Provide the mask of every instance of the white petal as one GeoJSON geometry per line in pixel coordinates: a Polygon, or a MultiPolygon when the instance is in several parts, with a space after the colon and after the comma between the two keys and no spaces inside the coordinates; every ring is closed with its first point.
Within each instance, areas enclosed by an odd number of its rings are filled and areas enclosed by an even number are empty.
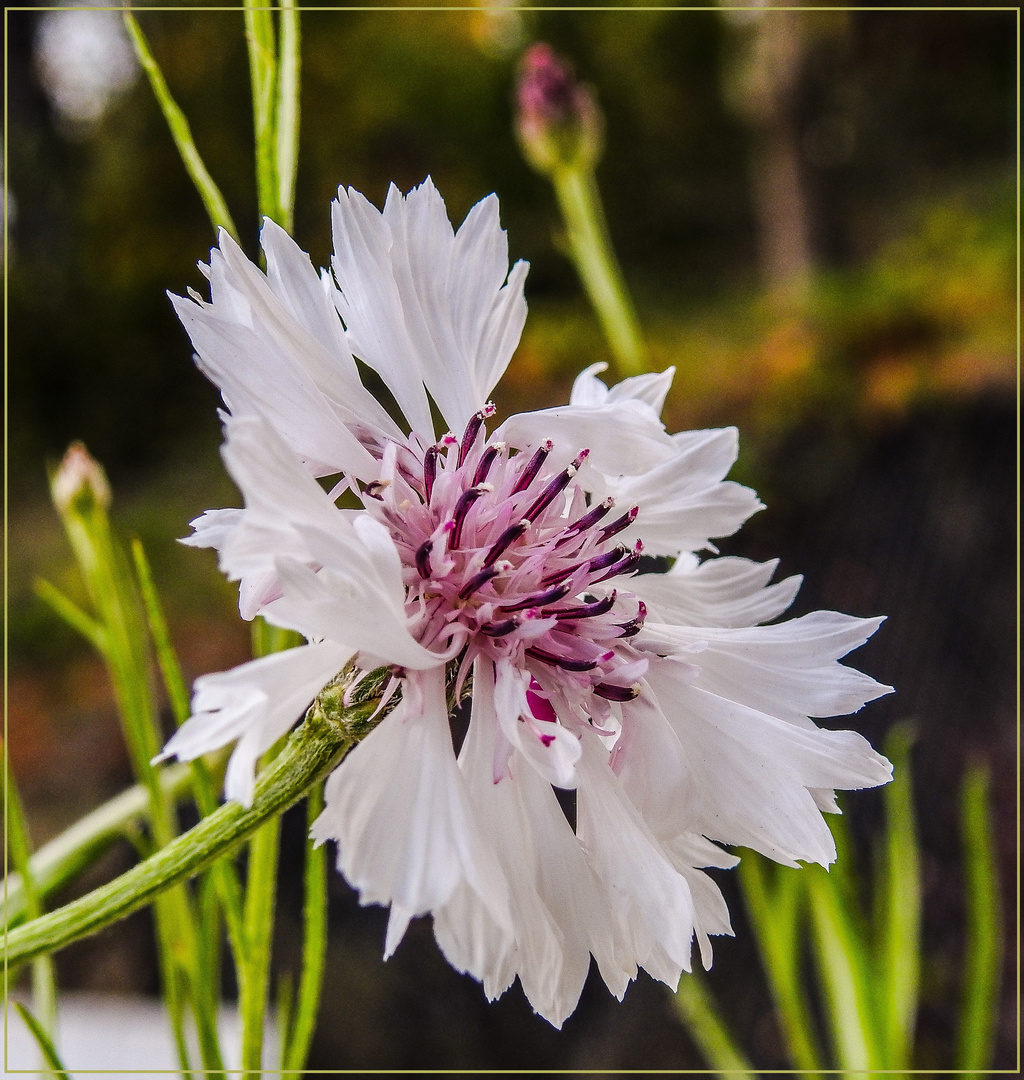
{"type": "Polygon", "coordinates": [[[577,768],[580,779],[577,795],[577,836],[632,937],[636,957],[651,974],[671,984],[678,978],[680,970],[690,970],[690,955],[695,915],[692,897],[686,879],[678,873],[608,765],[607,754],[596,735],[585,735],[582,740],[583,752],[577,768]]]}
{"type": "Polygon", "coordinates": [[[632,527],[621,534],[623,543],[640,536],[648,553],[671,555],[710,547],[710,539],[732,535],[749,516],[763,507],[752,490],[723,478],[735,460],[738,443],[735,428],[684,433],[672,437],[678,452],[672,459],[638,475],[625,475],[609,481],[607,492],[622,505],[638,505],[639,513],[632,527]]]}
{"type": "Polygon", "coordinates": [[[317,841],[338,840],[338,868],[359,892],[362,903],[397,904],[405,915],[420,915],[439,908],[450,900],[461,882],[476,893],[496,924],[509,928],[508,885],[492,851],[480,835],[451,744],[442,668],[406,679],[403,700],[343,761],[328,780],[325,789],[326,808],[314,824],[312,834],[317,841]]]}
{"type": "Polygon", "coordinates": [[[176,756],[181,760],[191,760],[237,739],[241,740],[231,756],[225,780],[226,797],[251,805],[256,761],[298,720],[319,692],[350,660],[353,652],[331,641],[293,648],[248,662],[228,671],[202,676],[196,680],[193,701],[193,716],[170,738],[160,757],[176,756]]]}
{"type": "Polygon", "coordinates": [[[258,418],[230,419],[224,458],[246,501],[246,512],[221,544],[221,566],[233,577],[248,581],[265,590],[267,581],[276,582],[275,598],[260,605],[259,611],[270,621],[312,637],[331,638],[390,662],[413,668],[435,667],[440,661],[415,641],[407,629],[400,560],[386,529],[363,512],[341,512],[270,427],[258,418]]]}
{"type": "Polygon", "coordinates": [[[684,647],[702,646],[700,653],[691,658],[701,669],[695,685],[794,723],[807,725],[807,717],[823,717],[856,712],[868,701],[891,692],[891,688],[850,667],[838,663],[838,659],[865,642],[883,621],[879,618],[861,619],[834,612],[819,611],[775,625],[741,628],[690,627],[648,623],[644,632],[684,647]]]}
{"type": "Polygon", "coordinates": [[[778,560],[761,563],[734,557],[709,558],[698,564],[696,558],[684,553],[666,574],[642,574],[631,579],[630,589],[648,605],[650,619],[654,622],[671,622],[697,627],[749,627],[776,617],[790,606],[802,582],[798,574],[771,585],[768,584],[778,564],[778,560]]]}
{"type": "Polygon", "coordinates": [[[194,534],[179,540],[186,545],[196,547],[207,547],[220,548],[229,533],[240,523],[244,510],[237,508],[207,510],[199,517],[190,522],[194,534]]]}
{"type": "Polygon", "coordinates": [[[426,436],[433,431],[424,384],[452,430],[460,433],[473,413],[481,408],[509,361],[519,339],[527,310],[522,290],[527,264],[519,263],[509,274],[506,236],[499,226],[496,197],[485,199],[471,211],[457,234],[452,231],[442,199],[429,179],[404,197],[393,186],[381,213],[356,191],[340,189],[333,210],[335,251],[333,265],[341,292],[336,301],[355,353],[384,379],[413,429],[426,436]]]}
{"type": "Polygon", "coordinates": [[[622,472],[640,473],[673,460],[677,455],[676,446],[650,408],[639,401],[628,401],[594,406],[565,406],[510,416],[495,432],[494,437],[520,449],[534,448],[548,439],[555,444],[556,453],[551,460],[573,458],[582,448],[590,449],[588,465],[601,473],[616,476],[622,472]]]}
{"type": "Polygon", "coordinates": [[[597,373],[606,370],[608,365],[602,362],[591,365],[577,376],[570,395],[570,405],[591,406],[628,400],[638,400],[649,406],[657,418],[661,414],[665,398],[673,380],[675,368],[670,366],[665,371],[628,377],[609,389],[603,382],[596,378],[597,373]]]}
{"type": "Polygon", "coordinates": [[[576,786],[574,767],[581,753],[578,738],[559,723],[533,717],[526,695],[530,679],[529,672],[516,668],[508,661],[500,661],[497,666],[494,696],[497,721],[508,740],[548,782],[562,788],[570,789],[576,786]]]}
{"type": "Polygon", "coordinates": [[[837,732],[796,726],[676,680],[665,666],[653,662],[647,678],[686,751],[690,784],[697,793],[691,813],[691,830],[724,843],[748,846],[790,866],[799,859],[828,865],[835,857],[834,842],[809,789],[861,788],[886,783],[891,777],[891,767],[857,732],[837,732]]]}
{"type": "Polygon", "coordinates": [[[307,257],[284,232],[269,222],[264,231],[271,277],[269,282],[226,233],[221,233],[220,248],[211,252],[210,276],[213,301],[209,305],[178,297],[170,297],[198,352],[201,368],[220,388],[234,413],[258,412],[266,416],[315,473],[346,471],[365,478],[374,475],[374,461],[356,434],[399,436],[398,428],[360,382],[337,315],[307,257]]]}

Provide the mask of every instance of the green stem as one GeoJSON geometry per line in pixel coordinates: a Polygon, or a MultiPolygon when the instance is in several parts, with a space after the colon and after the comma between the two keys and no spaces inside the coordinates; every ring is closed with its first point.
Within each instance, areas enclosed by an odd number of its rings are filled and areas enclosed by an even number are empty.
{"type": "Polygon", "coordinates": [[[564,221],[571,254],[622,376],[638,375],[648,370],[647,355],[637,317],[612,246],[598,188],[592,169],[562,165],[555,168],[551,176],[564,221]]]}
{"type": "Polygon", "coordinates": [[[238,968],[239,982],[239,1008],[242,1026],[242,1043],[241,1062],[244,1075],[258,1078],[262,1072],[263,1039],[268,998],[276,891],[276,877],[281,817],[274,817],[257,831],[250,845],[244,916],[246,951],[238,968]]]}
{"type": "Polygon", "coordinates": [[[800,983],[800,958],[801,936],[797,933],[803,885],[800,871],[782,867],[774,871],[776,887],[770,888],[767,859],[752,851],[744,854],[738,870],[747,910],[754,930],[762,962],[777,1009],[790,1057],[796,1068],[809,1075],[821,1071],[821,1058],[814,1039],[809,1011],[800,983]]]}
{"type": "MultiPolygon", "coordinates": [[[[140,784],[136,784],[76,822],[65,831],[34,853],[29,861],[29,869],[39,896],[45,899],[66,885],[95,860],[117,840],[132,837],[140,823],[149,816],[149,792],[140,784]]],[[[29,911],[28,892],[25,877],[19,870],[5,878],[7,926],[12,927],[25,916],[36,917],[29,911]]],[[[175,764],[158,770],[159,783],[170,798],[180,798],[189,792],[191,783],[189,765],[175,764]]]]}
{"type": "Polygon", "coordinates": [[[678,1010],[687,1025],[687,1029],[710,1066],[719,1073],[726,1073],[741,1080],[755,1080],[755,1075],[742,1053],[735,1045],[728,1030],[720,1016],[702,975],[695,972],[682,974],[675,999],[678,1010]]]}
{"type": "Polygon", "coordinates": [[[920,962],[921,887],[919,849],[916,836],[909,756],[912,738],[909,728],[899,727],[891,731],[885,751],[893,763],[896,779],[883,790],[886,809],[885,863],[880,892],[880,910],[876,933],[883,946],[879,958],[879,992],[887,1059],[884,1067],[895,1070],[910,1069],[917,1008],[920,962]]]}
{"type": "Polygon", "coordinates": [[[186,170],[202,200],[214,230],[223,227],[237,240],[238,234],[224,198],[205,165],[195,144],[187,118],[172,97],[163,75],[136,20],[131,12],[125,11],[123,17],[138,60],[146,74],[186,170]]]}
{"type": "Polygon", "coordinates": [[[244,20],[249,59],[253,103],[258,201],[260,217],[269,216],[281,224],[277,175],[277,160],[275,130],[275,91],[277,76],[275,36],[272,11],[257,0],[244,0],[244,20]]]}
{"type": "Polygon", "coordinates": [[[989,775],[986,767],[974,765],[966,773],[962,797],[962,833],[965,855],[968,932],[964,980],[964,993],[958,1043],[957,1068],[977,1076],[983,1075],[989,1064],[995,1033],[1001,964],[999,882],[994,833],[989,804],[989,775]]]}
{"type": "MultiPolygon", "coordinates": [[[[32,873],[30,857],[31,843],[19,794],[4,753],[4,806],[6,829],[6,843],[12,862],[21,876],[24,887],[26,909],[30,917],[39,917],[43,912],[42,898],[32,873]]],[[[53,1034],[56,1022],[57,996],[54,968],[50,957],[38,957],[32,961],[32,985],[33,1007],[44,1033],[53,1034]]]]}
{"type": "Polygon", "coordinates": [[[880,1056],[876,1048],[878,1033],[870,1005],[870,974],[861,942],[858,938],[855,918],[842,899],[839,883],[831,878],[824,868],[815,866],[803,868],[810,907],[813,939],[839,1066],[844,1072],[863,1072],[878,1068],[880,1056]]]}
{"type": "MultiPolygon", "coordinates": [[[[230,852],[266,822],[295,803],[335,765],[353,741],[349,731],[313,713],[290,739],[283,754],[258,778],[253,804],[247,808],[235,802],[228,803],[146,860],[113,881],[54,912],[32,920],[8,933],[8,964],[16,964],[56,950],[100,930],[148,904],[170,886],[190,878],[230,852]]],[[[361,706],[360,713],[372,712],[376,702],[361,706]]]]}
{"type": "MultiPolygon", "coordinates": [[[[282,1042],[287,1037],[282,1058],[284,1071],[304,1071],[316,1023],[325,967],[327,934],[327,850],[325,845],[316,846],[308,839],[306,848],[304,918],[304,933],[301,975],[295,1007],[295,1017],[290,1033],[282,1030],[282,1042]]],[[[312,788],[307,798],[307,836],[325,804],[321,787],[312,788]]]]}
{"type": "Polygon", "coordinates": [[[294,0],[281,0],[280,15],[280,51],[278,69],[276,123],[275,131],[276,151],[276,171],[278,186],[278,200],[281,216],[280,225],[288,232],[292,232],[295,188],[298,161],[300,100],[300,34],[299,11],[294,0]]]}

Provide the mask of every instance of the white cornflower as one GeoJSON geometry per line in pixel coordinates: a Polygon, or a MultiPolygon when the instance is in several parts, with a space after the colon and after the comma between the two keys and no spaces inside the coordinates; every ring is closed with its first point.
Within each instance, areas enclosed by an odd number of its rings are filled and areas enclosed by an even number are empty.
{"type": "Polygon", "coordinates": [[[366,903],[391,904],[385,952],[392,954],[412,917],[432,912],[437,940],[452,965],[478,978],[493,998],[518,978],[534,1009],[558,1027],[576,1006],[593,955],[610,990],[620,998],[640,966],[672,987],[689,968],[693,939],[710,965],[709,935],[732,933],[723,897],[704,869],[738,862],[715,842],[747,846],[785,864],[833,861],[836,849],[820,811],[835,811],[834,790],[875,786],[889,780],[892,767],[856,732],[821,730],[809,719],[850,713],[890,689],[837,661],[872,635],[879,622],[825,611],[766,626],[792,602],[800,578],[769,584],[776,564],[696,556],[761,508],[753,491],[724,479],[737,454],[735,429],[668,434],[658,418],[673,371],[630,378],[608,389],[590,368],[578,376],[568,406],[512,416],[488,432],[495,410],[487,400],[517,345],[526,313],[523,262],[511,269],[494,195],[480,202],[456,233],[430,180],[404,196],[392,187],[382,213],[356,192],[341,190],[333,207],[334,271],[318,274],[296,244],[268,219],[262,233],[266,275],[224,234],[208,268],[212,300],[173,298],[207,375],[220,387],[227,406],[225,460],[246,507],[206,512],[187,543],[218,548],[222,570],[239,583],[241,614],[302,632],[309,644],[197,680],[193,715],[164,750],[186,760],[238,739],[225,779],[228,798],[251,801],[255,762],[303,713],[318,692],[352,659],[363,670],[391,664],[402,700],[331,774],[314,837],[338,841],[338,866],[366,903]],[[446,667],[473,678],[469,731],[456,755],[446,701],[446,667]],[[410,431],[399,425],[363,385],[354,357],[381,378],[410,431]],[[668,574],[636,574],[642,551],[675,559],[668,574]],[[569,823],[553,788],[575,790],[575,823],[569,823]],[[335,500],[349,490],[362,508],[340,508],[335,500]],[[329,493],[316,478],[338,477],[329,493]]]}

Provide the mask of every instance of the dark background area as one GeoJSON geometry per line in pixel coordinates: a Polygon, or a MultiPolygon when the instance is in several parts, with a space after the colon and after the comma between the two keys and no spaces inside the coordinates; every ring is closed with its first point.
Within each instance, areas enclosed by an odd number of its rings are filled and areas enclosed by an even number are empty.
{"type": "MultiPolygon", "coordinates": [[[[530,40],[550,41],[594,88],[606,119],[606,151],[598,173],[612,234],[658,367],[679,367],[665,413],[669,429],[736,423],[743,447],[734,477],[755,486],[768,505],[722,551],[781,562],[779,573],[806,575],[793,615],[822,607],[890,619],[852,661],[898,691],[849,721],[878,745],[893,722],[912,720],[918,735],[912,761],[924,863],[925,945],[919,1067],[949,1067],[963,952],[964,905],[957,794],[966,762],[980,758],[992,766],[1007,938],[996,1067],[1013,1063],[1017,1020],[1013,995],[1016,826],[1016,397],[1015,12],[886,10],[803,12],[794,21],[799,64],[782,106],[766,119],[749,87],[765,19],[707,12],[304,12],[303,111],[295,236],[320,266],[329,259],[329,200],[341,182],[381,202],[392,180],[404,190],[432,174],[456,222],[487,192],[498,191],[513,258],[529,258],[530,319],[519,351],[495,396],[503,413],[563,401],[578,369],[608,355],[562,246],[551,188],[524,164],[512,132],[514,64],[530,40]],[[799,304],[782,288],[766,252],[777,224],[755,197],[771,138],[793,150],[808,244],[799,304]]],[[[131,781],[103,669],[31,592],[37,574],[75,592],[74,568],[46,496],[45,463],[82,438],[112,476],[115,522],[145,539],[190,677],[245,659],[249,637],[211,555],[174,544],[198,512],[237,501],[217,456],[216,394],[197,372],[164,292],[196,287],[213,235],[144,80],[123,88],[93,122],[67,117],[40,75],[41,10],[8,13],[8,214],[9,752],[39,842],[131,781]]],[[[593,973],[579,1008],[560,1034],[532,1015],[517,986],[495,1005],[440,957],[427,920],[417,920],[393,960],[380,962],[386,912],[360,908],[345,882],[333,872],[329,970],[311,1068],[678,1070],[701,1065],[664,989],[643,976],[618,1005],[593,973]]],[[[140,11],[140,20],[253,255],[256,229],[248,81],[240,13],[140,11]]],[[[735,882],[720,872],[738,937],[719,941],[710,981],[748,1052],[765,1068],[786,1064],[735,882]]],[[[63,987],[155,993],[158,975],[144,915],[58,956],[63,987]]],[[[294,959],[299,934],[302,810],[286,819],[278,949],[282,968],[294,959]]],[[[865,861],[882,812],[872,791],[842,798],[865,861]]],[[[129,864],[128,849],[111,853],[80,889],[129,864]]]]}

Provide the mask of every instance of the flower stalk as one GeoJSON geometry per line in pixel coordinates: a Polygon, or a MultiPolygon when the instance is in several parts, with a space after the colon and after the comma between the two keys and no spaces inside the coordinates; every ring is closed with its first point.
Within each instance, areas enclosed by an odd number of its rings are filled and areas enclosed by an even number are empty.
{"type": "Polygon", "coordinates": [[[7,934],[7,959],[10,966],[47,954],[100,930],[148,904],[174,884],[187,880],[229,853],[264,824],[296,803],[336,765],[349,748],[376,726],[381,687],[388,675],[383,671],[363,679],[347,708],[340,703],[351,671],[331,685],[311,707],[303,724],[291,735],[280,755],[263,771],[257,781],[253,803],[248,808],[231,801],[121,876],[55,912],[30,920],[7,934]]]}
{"type": "Polygon", "coordinates": [[[563,219],[569,252],[598,318],[621,375],[636,375],[648,370],[648,358],[639,323],[612,244],[594,171],[603,149],[603,120],[591,90],[577,81],[570,67],[545,44],[534,44],[521,61],[517,97],[517,134],[528,164],[551,180],[563,219]]]}

